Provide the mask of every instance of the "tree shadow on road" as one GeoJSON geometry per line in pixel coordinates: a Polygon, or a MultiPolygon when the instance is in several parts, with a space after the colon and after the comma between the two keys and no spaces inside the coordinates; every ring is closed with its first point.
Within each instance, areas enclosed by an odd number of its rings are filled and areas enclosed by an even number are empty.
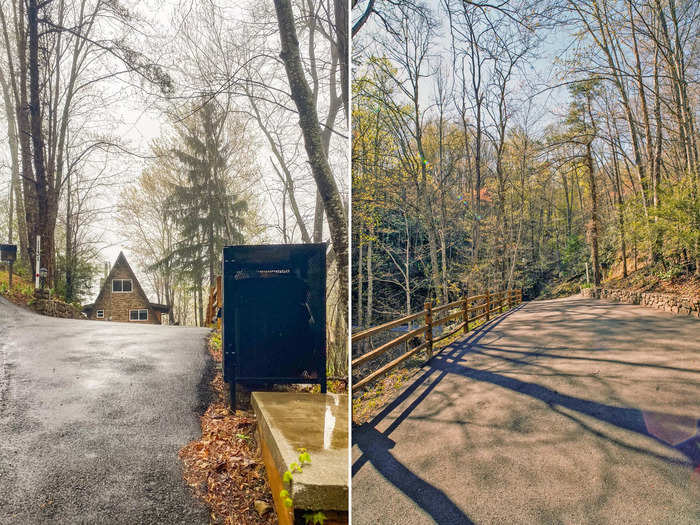
{"type": "MultiPolygon", "coordinates": [[[[446,357],[434,359],[431,365],[433,369],[441,371],[441,374],[458,374],[478,381],[487,382],[540,400],[547,404],[551,409],[563,414],[557,407],[563,407],[617,427],[646,436],[685,455],[694,469],[700,467],[700,433],[698,429],[700,422],[696,416],[681,416],[652,411],[645,411],[633,408],[610,405],[561,393],[544,386],[486,370],[472,368],[456,362],[463,356],[471,352],[482,353],[476,341],[461,341],[453,344],[454,350],[448,361],[446,357]],[[685,438],[674,437],[674,428],[680,425],[690,428],[685,438]]],[[[667,461],[671,459],[635,447],[636,452],[645,453],[667,461]]],[[[628,448],[632,448],[595,430],[595,433],[628,448]]],[[[576,421],[589,431],[594,431],[576,417],[576,421]]],[[[520,364],[531,364],[525,360],[520,364]]],[[[515,361],[506,357],[506,361],[515,361]]],[[[490,357],[499,358],[489,353],[490,357]]]]}
{"type": "MultiPolygon", "coordinates": [[[[441,490],[414,474],[391,454],[394,443],[389,436],[427,397],[445,377],[455,374],[478,381],[485,382],[537,399],[547,404],[551,410],[577,423],[583,430],[634,452],[647,455],[668,463],[690,465],[697,470],[700,466],[700,433],[696,416],[681,416],[606,404],[561,393],[536,383],[528,382],[492,371],[468,367],[459,360],[471,353],[484,353],[490,357],[519,365],[532,365],[528,357],[572,358],[564,355],[551,355],[544,352],[511,351],[507,353],[522,355],[509,357],[499,356],[483,350],[503,351],[492,344],[482,346],[478,342],[518,308],[481,327],[448,347],[426,364],[424,370],[387,406],[370,421],[353,429],[353,442],[363,454],[354,461],[352,468],[353,477],[367,461],[386,479],[410,498],[438,523],[472,523],[468,516],[441,490]],[[656,453],[652,450],[625,443],[614,436],[592,427],[575,414],[591,417],[597,420],[650,438],[685,455],[686,461],[656,453]],[[678,426],[679,420],[687,428],[689,422],[692,430],[685,439],[669,439],[669,434],[662,429],[664,422],[678,426]],[[376,426],[400,408],[396,417],[384,431],[378,430],[376,426]]],[[[640,363],[611,359],[601,359],[597,357],[574,357],[574,359],[608,362],[621,365],[650,367],[688,373],[696,370],[650,363],[640,363]]]]}
{"type": "MultiPolygon", "coordinates": [[[[353,477],[367,461],[386,479],[402,492],[439,524],[462,524],[469,525],[473,522],[444,492],[418,476],[412,472],[393,456],[390,450],[396,444],[388,437],[430,393],[449,372],[430,365],[437,356],[426,364],[426,369],[388,405],[370,421],[353,428],[352,443],[360,449],[362,454],[352,465],[353,477]],[[376,426],[412,395],[419,387],[427,385],[423,391],[400,413],[384,431],[377,430],[376,426]],[[437,372],[437,377],[430,378],[437,372]]],[[[468,335],[464,340],[474,344],[478,341],[506,317],[520,308],[515,308],[492,322],[484,325],[468,335]]],[[[450,346],[446,348],[441,355],[447,357],[456,357],[462,348],[450,346]]]]}
{"type": "MultiPolygon", "coordinates": [[[[413,501],[439,524],[459,524],[470,525],[474,523],[445,493],[418,476],[406,467],[391,454],[390,449],[394,447],[394,442],[372,426],[365,424],[361,430],[353,432],[353,445],[358,446],[363,453],[364,463],[369,461],[378,472],[413,501]]],[[[353,466],[353,475],[356,471],[357,461],[353,466]]]]}

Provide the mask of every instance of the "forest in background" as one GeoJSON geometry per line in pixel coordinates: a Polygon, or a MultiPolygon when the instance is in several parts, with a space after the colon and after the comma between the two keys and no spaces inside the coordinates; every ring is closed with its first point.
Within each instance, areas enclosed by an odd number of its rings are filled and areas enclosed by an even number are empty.
{"type": "Polygon", "coordinates": [[[347,149],[349,101],[347,88],[347,3],[330,0],[279,0],[236,5],[213,1],[148,2],[103,0],[0,0],[0,238],[19,245],[18,271],[28,276],[34,273],[36,237],[42,235],[41,267],[48,269],[47,285],[66,302],[90,303],[105,262],[114,263],[103,254],[112,246],[123,246],[151,299],[172,306],[171,322],[201,326],[210,283],[220,271],[222,246],[229,244],[258,243],[328,242],[328,309],[329,373],[340,376],[347,371],[347,149]]]}
{"type": "Polygon", "coordinates": [[[700,6],[697,2],[669,0],[519,1],[501,3],[461,0],[442,0],[430,2],[353,1],[352,204],[353,328],[369,327],[389,318],[422,310],[425,299],[444,304],[463,295],[521,287],[526,300],[536,298],[560,283],[568,283],[570,292],[645,267],[665,277],[700,275],[700,210],[698,186],[698,37],[700,6]]]}

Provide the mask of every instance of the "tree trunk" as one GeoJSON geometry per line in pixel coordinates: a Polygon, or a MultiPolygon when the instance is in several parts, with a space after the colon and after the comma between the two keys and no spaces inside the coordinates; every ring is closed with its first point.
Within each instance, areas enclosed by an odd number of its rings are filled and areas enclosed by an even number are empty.
{"type": "Polygon", "coordinates": [[[16,38],[18,65],[18,84],[19,88],[15,94],[18,132],[20,145],[24,202],[25,220],[27,231],[27,247],[26,254],[33,275],[39,270],[35,267],[36,255],[36,238],[39,233],[37,207],[37,187],[32,162],[33,161],[31,144],[30,111],[28,100],[27,87],[28,70],[27,65],[27,30],[24,24],[25,8],[25,1],[18,1],[18,6],[16,38]]]}
{"type": "MultiPolygon", "coordinates": [[[[20,181],[20,166],[25,167],[20,162],[19,143],[22,139],[22,130],[27,128],[20,128],[19,117],[21,112],[19,81],[23,82],[21,86],[26,86],[26,69],[21,69],[16,73],[14,65],[15,58],[8,30],[8,25],[2,8],[0,8],[0,23],[2,27],[2,35],[7,57],[7,64],[8,74],[6,78],[0,71],[0,83],[2,87],[8,126],[8,140],[10,148],[15,205],[15,213],[17,220],[19,239],[19,250],[18,259],[30,266],[29,246],[25,200],[25,189],[33,179],[31,172],[31,157],[28,165],[29,179],[23,176],[20,181]]],[[[24,51],[25,45],[19,46],[20,42],[24,43],[24,3],[22,1],[15,12],[15,42],[20,51],[24,51]]],[[[28,144],[28,133],[25,140],[28,144]]],[[[22,175],[27,175],[27,172],[23,171],[22,175]]]]}
{"type": "Polygon", "coordinates": [[[363,323],[363,282],[364,278],[363,259],[363,244],[361,240],[361,236],[362,232],[360,230],[360,234],[358,237],[358,246],[357,275],[357,301],[356,308],[357,324],[360,329],[364,328],[363,323]]]}
{"type": "Polygon", "coordinates": [[[444,305],[449,302],[447,271],[447,263],[446,244],[444,232],[442,228],[439,232],[440,242],[441,259],[442,267],[441,269],[442,273],[442,284],[443,288],[442,291],[444,305]]]}
{"type": "Polygon", "coordinates": [[[213,222],[209,219],[208,230],[208,252],[209,282],[209,287],[214,286],[216,281],[215,266],[215,254],[214,245],[215,241],[214,228],[213,222]]]}
{"type": "MultiPolygon", "coordinates": [[[[408,220],[404,211],[404,215],[406,234],[406,250],[404,278],[405,297],[406,305],[406,315],[410,315],[412,310],[411,305],[411,297],[410,274],[410,232],[408,220]]],[[[409,329],[412,329],[411,323],[409,323],[409,329]]]]}
{"type": "Polygon", "coordinates": [[[40,81],[38,14],[38,0],[28,0],[27,16],[29,40],[29,56],[28,67],[30,91],[30,101],[29,108],[33,163],[34,167],[37,199],[37,233],[42,236],[41,246],[40,263],[42,267],[47,269],[47,286],[52,288],[54,281],[54,235],[57,207],[56,196],[53,192],[50,176],[47,172],[44,151],[45,146],[42,125],[40,81]]]}
{"type": "Polygon", "coordinates": [[[434,218],[430,198],[427,169],[426,165],[427,161],[424,153],[422,139],[422,132],[420,126],[418,94],[418,87],[415,83],[414,90],[414,113],[413,117],[414,121],[416,140],[416,144],[420,159],[420,173],[421,179],[420,184],[416,184],[417,191],[422,207],[423,221],[425,225],[428,237],[430,256],[431,276],[434,294],[436,299],[439,299],[442,291],[438,258],[437,253],[438,252],[434,218]]]}
{"type": "Polygon", "coordinates": [[[65,238],[65,301],[69,303],[73,302],[73,268],[74,264],[73,257],[73,252],[71,214],[72,214],[71,205],[71,173],[69,172],[67,176],[66,199],[65,238]]]}
{"type": "Polygon", "coordinates": [[[625,227],[624,212],[624,202],[622,192],[622,188],[618,164],[616,154],[614,151],[613,156],[615,176],[616,188],[617,206],[618,222],[620,237],[621,254],[623,269],[623,276],[625,279],[628,275],[627,256],[625,227]]]}
{"type": "Polygon", "coordinates": [[[373,260],[373,242],[374,228],[372,224],[370,227],[370,237],[367,243],[367,288],[366,311],[365,322],[368,327],[372,325],[373,293],[373,265],[372,267],[373,260]]]}
{"type": "Polygon", "coordinates": [[[13,244],[13,223],[14,205],[13,194],[15,179],[11,176],[9,189],[8,194],[9,207],[8,214],[8,244],[13,244]]]}
{"type": "Polygon", "coordinates": [[[324,212],[323,199],[319,191],[317,191],[316,196],[314,212],[313,235],[313,242],[318,243],[322,242],[323,238],[323,222],[324,212]]]}
{"type": "MultiPolygon", "coordinates": [[[[299,124],[303,134],[305,147],[315,181],[328,221],[331,238],[336,257],[336,261],[339,279],[339,301],[343,304],[348,304],[348,255],[347,222],[344,206],[323,147],[318,117],[312,93],[305,77],[300,55],[299,46],[292,7],[290,0],[274,0],[280,34],[281,50],[280,56],[283,60],[291,91],[291,96],[296,106],[299,116],[299,124]]],[[[341,309],[342,314],[347,318],[347,310],[341,309]]]]}
{"type": "Polygon", "coordinates": [[[340,67],[341,93],[345,118],[347,123],[349,121],[349,42],[347,29],[348,25],[348,6],[346,0],[334,0],[335,25],[336,33],[336,41],[340,67]]]}
{"type": "Polygon", "coordinates": [[[594,286],[599,287],[601,280],[601,276],[599,258],[598,235],[598,213],[597,190],[591,141],[586,144],[586,161],[590,187],[591,197],[591,229],[590,233],[591,241],[591,253],[592,261],[594,286]]]}
{"type": "MultiPolygon", "coordinates": [[[[654,61],[654,92],[655,96],[654,105],[654,117],[656,129],[656,141],[654,154],[654,158],[652,164],[653,169],[652,174],[652,203],[655,210],[660,206],[659,193],[661,178],[662,148],[663,128],[661,118],[661,99],[659,78],[658,47],[655,52],[654,61]]],[[[653,262],[656,263],[661,256],[663,248],[663,237],[657,227],[655,234],[654,247],[652,255],[653,262]]],[[[658,212],[654,216],[654,221],[658,222],[658,212]]]]}
{"type": "Polygon", "coordinates": [[[10,87],[4,77],[4,74],[0,70],[0,86],[2,90],[6,113],[8,136],[8,141],[10,149],[11,165],[11,174],[9,198],[10,209],[9,212],[9,243],[13,242],[13,221],[15,216],[17,220],[17,232],[18,236],[19,252],[18,256],[20,261],[26,261],[27,255],[27,243],[26,218],[24,211],[22,192],[22,188],[20,182],[20,167],[17,132],[16,115],[10,91],[10,87]]]}
{"type": "Polygon", "coordinates": [[[202,279],[198,278],[196,285],[197,291],[198,313],[199,318],[199,322],[198,326],[205,326],[204,321],[203,297],[203,292],[202,279]]]}
{"type": "MultiPolygon", "coordinates": [[[[482,132],[481,119],[481,99],[477,98],[476,103],[477,107],[476,120],[475,155],[474,164],[475,162],[475,211],[474,234],[472,260],[472,267],[478,267],[478,262],[480,243],[480,225],[481,219],[480,215],[481,209],[481,139],[482,132]]],[[[475,89],[478,98],[478,90],[475,89]]]]}
{"type": "Polygon", "coordinates": [[[193,322],[194,326],[198,326],[198,315],[197,302],[197,298],[196,289],[193,295],[193,304],[194,318],[193,316],[194,321],[193,322]]]}

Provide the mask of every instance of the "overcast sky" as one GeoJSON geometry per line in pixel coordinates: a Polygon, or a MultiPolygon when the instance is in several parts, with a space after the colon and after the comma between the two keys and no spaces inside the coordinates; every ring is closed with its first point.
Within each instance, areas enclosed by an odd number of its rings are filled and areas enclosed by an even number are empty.
{"type": "MultiPolygon", "coordinates": [[[[105,170],[113,180],[113,185],[100,193],[98,205],[107,210],[97,224],[91,226],[100,239],[100,261],[95,261],[101,269],[106,261],[113,264],[120,251],[123,251],[139,276],[143,286],[148,287],[126,245],[124,237],[116,221],[116,207],[122,190],[130,184],[134,184],[152,153],[150,145],[154,139],[173,132],[167,119],[160,110],[165,104],[153,87],[144,85],[132,76],[126,75],[101,82],[100,88],[107,100],[116,101],[104,109],[104,114],[95,116],[96,132],[104,131],[118,136],[126,151],[110,155],[105,170]]],[[[177,27],[172,23],[174,13],[177,9],[189,11],[189,4],[196,5],[197,0],[130,0],[122,2],[148,22],[140,43],[151,58],[163,65],[175,79],[176,97],[182,95],[183,87],[178,84],[178,49],[174,49],[177,39],[177,27]]],[[[268,188],[279,188],[279,182],[269,163],[271,152],[255,126],[249,126],[248,131],[254,133],[257,161],[262,177],[258,184],[259,203],[262,207],[259,215],[265,221],[275,223],[281,207],[268,196],[268,188]]],[[[6,206],[9,187],[10,163],[6,124],[0,113],[0,208],[6,206]]],[[[269,227],[259,238],[250,238],[247,242],[282,242],[280,231],[269,227]]],[[[297,197],[307,210],[313,210],[313,194],[310,190],[301,188],[297,197]]],[[[241,11],[245,5],[255,5],[248,2],[233,4],[223,2],[228,16],[241,11]]],[[[347,151],[346,156],[336,157],[334,161],[347,164],[350,155],[347,151]]],[[[344,194],[348,191],[348,182],[342,179],[339,183],[344,194]]],[[[0,229],[6,221],[6,213],[2,214],[0,229]]],[[[99,282],[96,278],[93,289],[96,294],[99,282]]],[[[329,240],[327,226],[324,232],[324,240],[329,240]]],[[[290,210],[287,221],[293,221],[290,210]]],[[[274,198],[279,199],[279,193],[275,191],[274,198]]]]}

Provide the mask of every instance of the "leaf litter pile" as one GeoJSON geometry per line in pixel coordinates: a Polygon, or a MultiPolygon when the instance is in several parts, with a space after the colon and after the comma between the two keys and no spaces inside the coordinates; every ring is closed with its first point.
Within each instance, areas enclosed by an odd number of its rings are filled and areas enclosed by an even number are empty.
{"type": "MultiPolygon", "coordinates": [[[[227,397],[227,387],[219,370],[211,385],[218,399],[212,403],[201,418],[202,437],[198,440],[191,442],[180,450],[179,455],[184,464],[184,478],[193,490],[196,496],[209,505],[211,524],[271,524],[277,522],[275,511],[272,507],[272,496],[266,480],[265,469],[259,454],[254,434],[256,423],[254,415],[247,411],[238,410],[232,414],[225,401],[227,397]]],[[[221,362],[220,335],[215,331],[209,342],[210,353],[217,362],[221,362]]]]}

